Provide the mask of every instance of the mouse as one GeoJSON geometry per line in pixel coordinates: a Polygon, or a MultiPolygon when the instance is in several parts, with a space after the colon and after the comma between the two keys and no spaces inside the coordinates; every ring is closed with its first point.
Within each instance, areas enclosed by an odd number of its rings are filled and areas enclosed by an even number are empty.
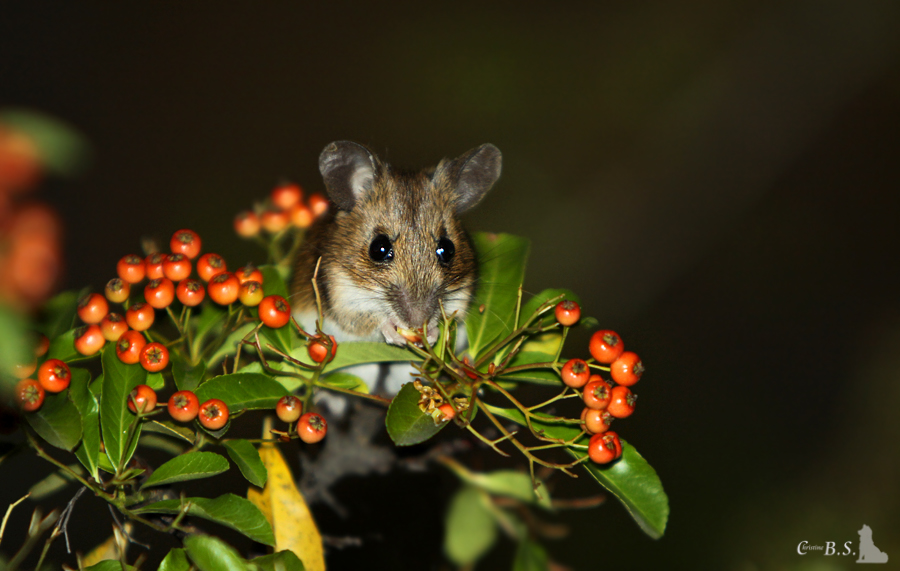
{"type": "Polygon", "coordinates": [[[319,167],[332,208],[310,228],[296,256],[291,287],[295,318],[309,328],[317,318],[315,292],[311,282],[315,276],[324,318],[323,329],[338,341],[381,341],[396,345],[425,341],[432,345],[438,338],[442,310],[462,321],[474,296],[478,270],[475,250],[458,217],[478,204],[501,176],[502,154],[493,144],[483,144],[451,159],[443,159],[435,166],[416,171],[396,168],[379,158],[369,147],[350,141],[336,141],[326,146],[319,156],[319,167]]]}

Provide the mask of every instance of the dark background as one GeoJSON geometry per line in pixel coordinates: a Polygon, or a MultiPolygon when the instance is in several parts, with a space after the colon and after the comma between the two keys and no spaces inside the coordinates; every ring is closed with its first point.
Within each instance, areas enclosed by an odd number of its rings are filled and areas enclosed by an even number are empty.
{"type": "MultiPolygon", "coordinates": [[[[581,294],[586,313],[619,332],[650,368],[639,388],[639,413],[620,429],[657,470],[670,497],[672,512],[666,537],[656,542],[643,535],[616,501],[565,519],[574,524],[570,538],[547,544],[554,559],[579,569],[599,568],[838,569],[856,564],[820,554],[797,555],[797,543],[856,542],[862,523],[870,526],[879,549],[900,560],[900,420],[900,304],[898,300],[900,101],[900,6],[895,1],[690,1],[686,2],[504,3],[258,3],[244,6],[3,2],[0,6],[0,107],[27,106],[64,119],[87,136],[93,147],[92,167],[79,179],[47,181],[38,195],[64,214],[68,287],[103,286],[120,256],[139,249],[141,236],[167,237],[181,226],[198,230],[208,250],[228,252],[229,261],[260,260],[263,252],[233,236],[232,216],[266,194],[279,177],[292,177],[310,190],[321,190],[316,158],[326,143],[340,138],[364,142],[393,163],[419,167],[490,141],[504,153],[504,176],[486,200],[466,218],[469,229],[514,232],[533,240],[526,288],[567,287],[581,294]]],[[[440,505],[422,512],[437,532],[408,540],[440,549],[440,505]]],[[[555,482],[562,496],[594,493],[583,479],[555,482]]],[[[4,505],[23,494],[29,484],[8,482],[0,493],[4,505]]],[[[109,522],[99,511],[98,540],[106,536],[109,522]]],[[[378,481],[359,482],[378,497],[378,481]]],[[[482,567],[507,567],[505,558],[482,567]]]]}

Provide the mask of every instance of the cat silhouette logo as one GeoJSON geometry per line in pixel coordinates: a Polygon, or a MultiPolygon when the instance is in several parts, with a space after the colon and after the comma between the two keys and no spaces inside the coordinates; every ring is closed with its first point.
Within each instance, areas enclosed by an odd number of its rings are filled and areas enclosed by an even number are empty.
{"type": "Polygon", "coordinates": [[[872,529],[867,525],[863,524],[862,528],[858,532],[860,537],[859,550],[859,558],[856,563],[886,563],[888,560],[888,555],[880,550],[873,542],[872,537],[872,529]]]}

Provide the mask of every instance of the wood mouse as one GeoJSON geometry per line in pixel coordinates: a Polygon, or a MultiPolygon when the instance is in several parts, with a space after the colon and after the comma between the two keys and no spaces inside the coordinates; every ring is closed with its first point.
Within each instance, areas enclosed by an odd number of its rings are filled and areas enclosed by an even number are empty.
{"type": "Polygon", "coordinates": [[[315,294],[311,282],[321,257],[317,278],[327,333],[334,334],[338,341],[382,341],[405,346],[411,331],[427,325],[427,341],[432,344],[439,334],[440,302],[448,315],[456,311],[458,320],[463,318],[473,296],[477,273],[476,253],[457,216],[478,204],[501,174],[502,153],[492,144],[483,144],[454,159],[443,159],[437,166],[417,172],[397,169],[379,159],[368,147],[349,141],[336,141],[325,147],[319,158],[319,168],[334,208],[311,228],[297,255],[292,286],[292,304],[299,321],[309,329],[316,320],[315,294]]]}

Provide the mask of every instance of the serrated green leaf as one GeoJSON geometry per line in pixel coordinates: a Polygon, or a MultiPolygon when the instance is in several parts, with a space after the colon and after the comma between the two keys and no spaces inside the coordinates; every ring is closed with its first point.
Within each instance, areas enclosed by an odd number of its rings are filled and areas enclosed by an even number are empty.
{"type": "Polygon", "coordinates": [[[187,390],[194,391],[200,385],[207,370],[205,361],[201,361],[196,365],[192,366],[183,359],[176,359],[172,366],[172,372],[175,384],[178,390],[187,390]]]}
{"type": "Polygon", "coordinates": [[[99,404],[96,398],[90,391],[90,374],[86,369],[70,368],[71,380],[69,390],[69,397],[78,410],[82,420],[82,442],[75,450],[76,456],[92,477],[96,480],[98,476],[97,472],[100,453],[100,445],[99,404]]]}
{"type": "Polygon", "coordinates": [[[369,394],[369,389],[366,383],[358,376],[340,371],[338,371],[324,376],[320,380],[330,386],[369,394]]]}
{"type": "Polygon", "coordinates": [[[190,571],[190,563],[188,560],[185,550],[180,548],[172,548],[161,563],[157,571],[190,571]]]}
{"type": "Polygon", "coordinates": [[[47,393],[42,407],[36,411],[23,414],[25,419],[40,437],[53,446],[67,450],[72,451],[81,439],[82,431],[81,417],[78,410],[68,397],[68,391],[55,394],[47,393]]]}
{"type": "Polygon", "coordinates": [[[284,387],[267,375],[256,373],[237,373],[214,377],[199,387],[196,394],[201,403],[212,398],[217,398],[225,402],[232,413],[246,409],[273,409],[280,398],[288,393],[284,387]]]}
{"type": "Polygon", "coordinates": [[[190,504],[187,510],[187,514],[215,522],[235,530],[258,542],[268,545],[274,545],[274,536],[270,525],[260,510],[251,502],[233,494],[226,494],[213,499],[205,498],[188,498],[159,501],[134,510],[137,514],[150,513],[178,514],[182,509],[182,505],[190,504]]]}
{"type": "Polygon", "coordinates": [[[127,406],[130,394],[139,384],[145,384],[147,371],[137,364],[127,365],[121,362],[116,354],[114,344],[107,344],[102,353],[103,379],[100,400],[100,419],[102,439],[110,462],[116,468],[126,465],[136,447],[141,428],[140,423],[135,426],[134,433],[129,445],[129,432],[136,417],[127,406]]]}
{"type": "Polygon", "coordinates": [[[253,444],[246,440],[239,439],[237,440],[230,440],[223,443],[229,456],[235,463],[246,479],[252,484],[260,488],[265,486],[267,478],[267,471],[260,457],[258,450],[253,444]]]}
{"type": "Polygon", "coordinates": [[[423,442],[434,436],[449,423],[445,422],[436,425],[434,419],[420,410],[418,404],[421,395],[415,388],[411,382],[403,385],[398,393],[393,399],[386,415],[386,427],[389,435],[394,443],[399,446],[408,446],[423,442]]]}
{"type": "Polygon", "coordinates": [[[190,444],[194,444],[196,437],[194,431],[187,427],[176,423],[170,420],[151,420],[145,422],[142,427],[144,431],[154,432],[182,440],[190,444]]]}
{"type": "Polygon", "coordinates": [[[143,485],[142,489],[171,483],[211,477],[226,471],[229,467],[228,461],[221,455],[211,452],[190,452],[176,457],[166,462],[153,472],[143,485]]]}
{"type": "Polygon", "coordinates": [[[239,571],[248,569],[247,563],[238,553],[235,549],[217,538],[211,536],[195,534],[187,537],[184,541],[185,550],[193,563],[201,571],[239,571]]]}
{"type": "MultiPolygon", "coordinates": [[[[589,461],[582,464],[591,476],[621,501],[641,529],[651,537],[658,540],[664,533],[669,513],[668,499],[656,472],[632,446],[620,438],[623,452],[621,458],[610,464],[600,466],[589,461]]],[[[576,425],[545,422],[533,420],[534,429],[543,430],[546,436],[570,441],[578,436],[582,431],[576,425]]],[[[487,406],[491,412],[525,426],[524,418],[519,410],[487,406]]],[[[577,459],[583,458],[587,454],[584,450],[573,448],[566,448],[567,452],[577,459]]],[[[588,438],[585,434],[575,443],[587,444],[588,438]]]]}
{"type": "Polygon", "coordinates": [[[538,542],[527,539],[518,544],[513,564],[513,571],[549,571],[548,557],[545,549],[538,542]]]}
{"type": "Polygon", "coordinates": [[[527,239],[506,234],[494,234],[477,233],[472,236],[479,264],[479,279],[475,297],[466,320],[466,327],[469,344],[469,352],[476,360],[480,358],[483,351],[493,342],[512,332],[519,287],[522,283],[529,250],[529,243],[527,239]]]}
{"type": "Polygon", "coordinates": [[[446,529],[444,541],[444,550],[449,559],[459,566],[471,565],[483,556],[495,543],[497,536],[497,528],[495,519],[487,506],[488,499],[483,492],[472,486],[464,486],[452,497],[446,518],[446,529]]]}
{"type": "Polygon", "coordinates": [[[273,554],[255,558],[249,562],[256,567],[258,571],[305,571],[305,568],[301,560],[291,550],[284,550],[273,554]]]}

